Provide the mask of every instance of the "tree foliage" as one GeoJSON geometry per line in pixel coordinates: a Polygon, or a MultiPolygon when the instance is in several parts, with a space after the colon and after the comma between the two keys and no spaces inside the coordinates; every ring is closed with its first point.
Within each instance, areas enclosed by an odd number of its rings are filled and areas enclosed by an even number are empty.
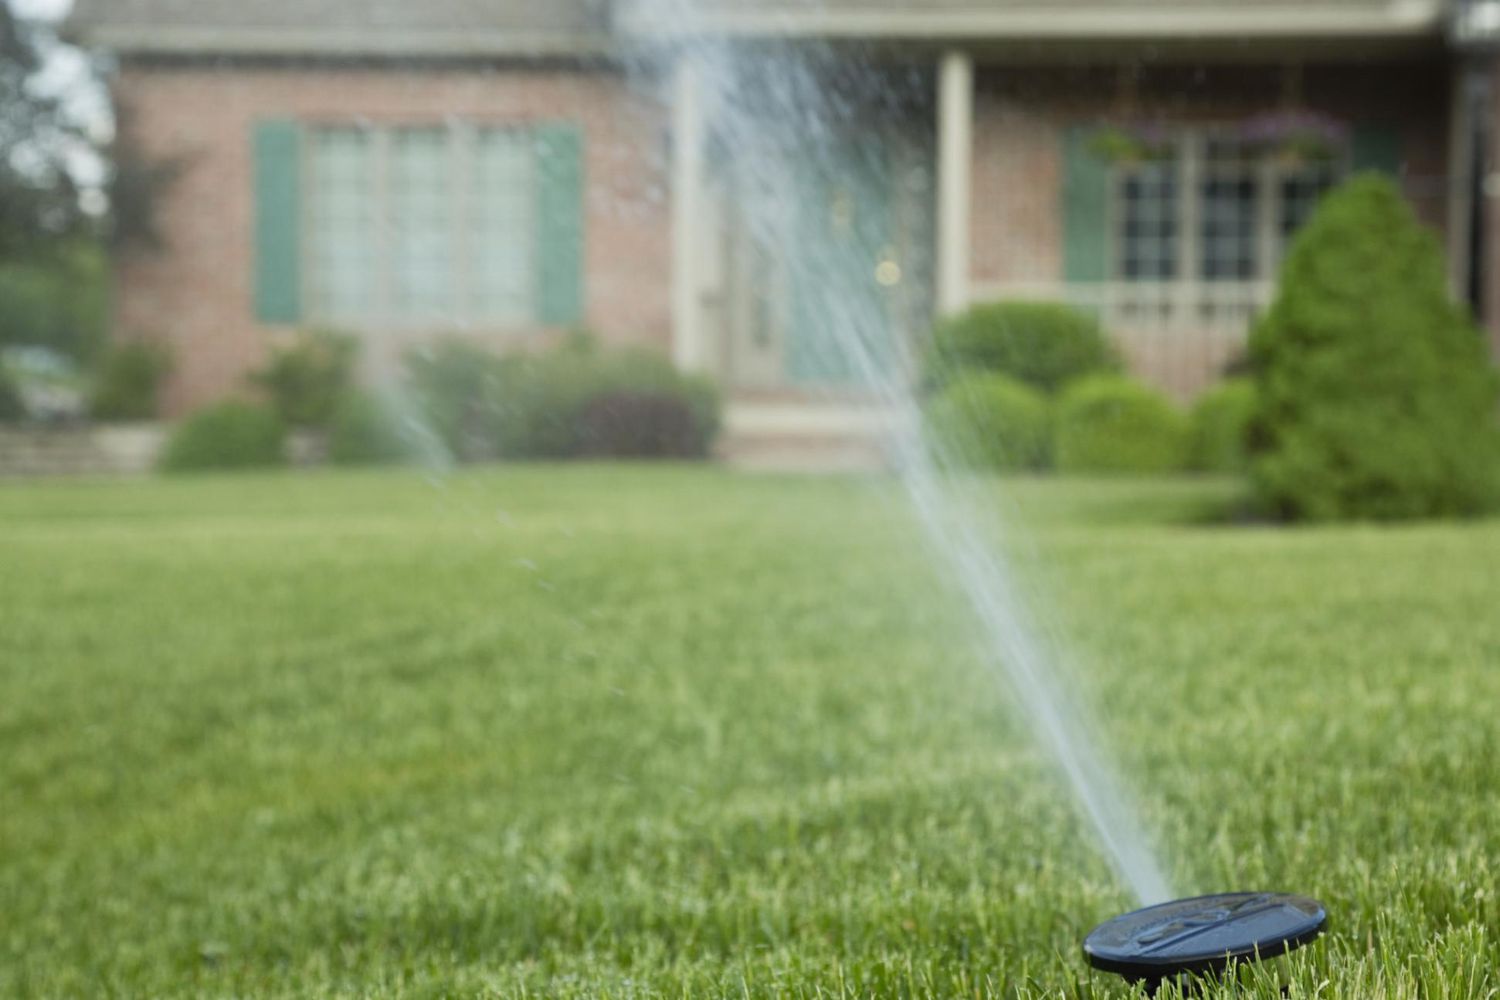
{"type": "Polygon", "coordinates": [[[80,232],[87,224],[67,161],[70,153],[87,140],[80,126],[69,118],[58,97],[42,92],[34,82],[44,62],[36,26],[15,16],[7,4],[0,4],[0,262],[34,258],[80,232]]]}
{"type": "Polygon", "coordinates": [[[1500,497],[1500,432],[1496,425],[1497,378],[1483,339],[1464,309],[1450,299],[1439,246],[1389,181],[1372,175],[1355,178],[1325,200],[1292,248],[1282,274],[1280,296],[1254,331],[1250,351],[1258,388],[1251,431],[1252,473],[1260,498],[1271,513],[1287,519],[1387,519],[1475,514],[1493,508],[1500,497]]]}

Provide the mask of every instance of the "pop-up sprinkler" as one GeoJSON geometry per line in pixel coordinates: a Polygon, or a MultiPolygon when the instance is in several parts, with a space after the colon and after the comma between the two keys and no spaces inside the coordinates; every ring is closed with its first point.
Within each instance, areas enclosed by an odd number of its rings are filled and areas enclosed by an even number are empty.
{"type": "Polygon", "coordinates": [[[1156,905],[1119,916],[1095,928],[1086,938],[1082,947],[1091,966],[1145,984],[1152,993],[1163,981],[1193,976],[1217,976],[1234,963],[1262,960],[1289,952],[1317,938],[1327,925],[1327,912],[1321,903],[1303,896],[1269,893],[1233,893],[1196,897],[1156,905]]]}

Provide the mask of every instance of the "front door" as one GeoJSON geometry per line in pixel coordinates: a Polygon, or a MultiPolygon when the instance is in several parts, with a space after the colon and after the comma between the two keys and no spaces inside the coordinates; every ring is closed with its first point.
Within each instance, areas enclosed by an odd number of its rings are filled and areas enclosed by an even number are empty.
{"type": "Polygon", "coordinates": [[[730,280],[726,299],[724,374],[729,385],[743,389],[855,389],[884,377],[895,361],[901,338],[917,336],[930,318],[931,196],[926,157],[920,146],[874,129],[859,139],[824,141],[749,162],[729,163],[724,188],[730,280]]]}
{"type": "Polygon", "coordinates": [[[888,152],[883,144],[847,142],[829,151],[827,156],[795,165],[795,211],[784,258],[788,274],[786,377],[792,384],[842,386],[865,382],[891,364],[893,318],[890,299],[896,255],[888,152]]]}

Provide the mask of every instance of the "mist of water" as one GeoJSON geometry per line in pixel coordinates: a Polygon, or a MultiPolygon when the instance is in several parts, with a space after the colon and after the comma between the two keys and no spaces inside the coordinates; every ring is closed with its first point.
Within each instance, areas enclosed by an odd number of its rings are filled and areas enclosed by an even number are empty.
{"type": "MultiPolygon", "coordinates": [[[[814,360],[839,377],[845,397],[854,389],[888,429],[890,456],[937,567],[960,587],[979,627],[983,658],[1009,691],[1071,791],[1120,877],[1144,904],[1169,899],[1172,893],[1119,776],[1091,739],[1091,723],[1069,691],[1055,651],[1028,605],[1013,572],[985,529],[996,511],[974,509],[953,473],[955,456],[924,434],[911,343],[902,336],[886,336],[893,302],[869,281],[869,262],[853,270],[837,247],[825,254],[797,238],[808,211],[828,211],[828,206],[802,204],[795,193],[812,184],[832,197],[858,199],[858,183],[849,181],[850,170],[888,178],[918,203],[932,198],[933,65],[882,63],[846,49],[741,47],[698,41],[671,55],[692,60],[709,142],[708,163],[720,196],[754,246],[773,259],[794,244],[801,306],[823,332],[814,360]],[[908,165],[892,170],[890,148],[903,137],[917,152],[908,165]]],[[[908,286],[930,286],[931,261],[909,257],[902,262],[908,286]]],[[[931,314],[928,298],[904,303],[911,318],[931,314]]],[[[677,17],[682,0],[658,0],[661,18],[677,17]]],[[[921,220],[907,228],[921,234],[921,220]]]]}

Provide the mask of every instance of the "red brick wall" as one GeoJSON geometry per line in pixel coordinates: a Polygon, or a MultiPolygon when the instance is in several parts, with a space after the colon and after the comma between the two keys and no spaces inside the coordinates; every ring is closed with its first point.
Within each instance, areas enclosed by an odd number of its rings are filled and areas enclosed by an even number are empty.
{"type": "MultiPolygon", "coordinates": [[[[254,122],[270,118],[439,122],[452,117],[490,121],[571,120],[586,133],[585,284],[587,325],[608,341],[670,347],[670,208],[666,188],[666,111],[614,74],[561,68],[384,68],[126,64],[115,89],[146,155],[183,158],[187,169],[163,197],[158,218],[166,249],[121,261],[117,274],[115,325],[121,336],[161,338],[175,349],[176,369],[167,391],[167,407],[174,415],[243,388],[245,374],[262,363],[269,345],[289,331],[259,325],[253,309],[254,245],[251,141],[254,122]]],[[[482,331],[472,335],[501,346],[536,342],[545,331],[482,331]]],[[[385,361],[401,347],[382,340],[385,361]]]]}

